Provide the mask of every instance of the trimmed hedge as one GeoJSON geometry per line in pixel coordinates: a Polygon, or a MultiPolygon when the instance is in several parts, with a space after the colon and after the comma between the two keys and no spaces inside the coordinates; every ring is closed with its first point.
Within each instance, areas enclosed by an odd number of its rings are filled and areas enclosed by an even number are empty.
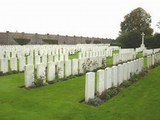
{"type": "Polygon", "coordinates": [[[100,44],[102,42],[99,40],[94,40],[93,43],[96,44],[100,44]]]}
{"type": "Polygon", "coordinates": [[[91,40],[85,40],[86,43],[89,44],[91,43],[91,40]]]}
{"type": "Polygon", "coordinates": [[[15,41],[20,45],[25,45],[29,43],[30,41],[30,39],[22,38],[14,38],[15,41]]]}
{"type": "Polygon", "coordinates": [[[42,39],[43,42],[50,44],[58,44],[58,40],[52,39],[42,39]]]}

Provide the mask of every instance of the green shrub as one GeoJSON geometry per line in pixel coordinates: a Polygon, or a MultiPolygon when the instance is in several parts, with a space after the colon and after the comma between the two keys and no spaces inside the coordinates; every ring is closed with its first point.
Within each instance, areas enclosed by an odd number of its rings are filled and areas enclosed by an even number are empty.
{"type": "Polygon", "coordinates": [[[35,79],[34,83],[36,87],[39,87],[44,86],[44,82],[42,81],[44,81],[44,77],[40,76],[40,78],[35,79]]]}
{"type": "Polygon", "coordinates": [[[124,82],[120,84],[121,87],[126,88],[130,86],[131,84],[132,83],[128,81],[124,81],[124,82]]]}

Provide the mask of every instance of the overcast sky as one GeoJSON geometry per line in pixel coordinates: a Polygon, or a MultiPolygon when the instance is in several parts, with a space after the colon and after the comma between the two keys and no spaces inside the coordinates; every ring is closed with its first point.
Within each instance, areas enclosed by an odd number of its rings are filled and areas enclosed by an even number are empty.
{"type": "Polygon", "coordinates": [[[124,20],[124,16],[129,13],[134,9],[138,7],[141,7],[147,11],[151,15],[152,21],[152,27],[155,32],[160,32],[156,26],[157,22],[160,21],[160,7],[159,0],[0,0],[0,32],[11,31],[9,32],[14,32],[19,31],[17,32],[36,33],[41,33],[45,34],[48,33],[52,34],[69,35],[86,36],[90,37],[111,38],[115,39],[118,35],[120,30],[120,23],[124,20]]]}

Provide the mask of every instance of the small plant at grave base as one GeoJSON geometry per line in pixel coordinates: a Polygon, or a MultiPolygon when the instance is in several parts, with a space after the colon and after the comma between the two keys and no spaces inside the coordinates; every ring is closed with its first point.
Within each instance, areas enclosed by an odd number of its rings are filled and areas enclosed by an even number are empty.
{"type": "Polygon", "coordinates": [[[61,71],[63,70],[59,67],[58,67],[56,72],[55,73],[55,78],[54,83],[60,81],[59,77],[60,71],[61,71]]]}
{"type": "Polygon", "coordinates": [[[105,68],[107,64],[106,63],[106,59],[104,57],[102,60],[102,68],[105,68]]]}
{"type": "Polygon", "coordinates": [[[92,63],[93,68],[95,71],[98,67],[98,63],[95,59],[92,63]]]}
{"type": "Polygon", "coordinates": [[[104,102],[98,97],[93,98],[95,99],[89,99],[88,104],[95,106],[98,106],[102,104],[104,102]]]}
{"type": "Polygon", "coordinates": [[[127,81],[125,81],[119,85],[123,88],[126,88],[130,86],[131,84],[131,82],[126,80],[127,81]]]}
{"type": "Polygon", "coordinates": [[[92,61],[88,58],[86,62],[82,64],[82,67],[84,71],[84,73],[89,72],[91,67],[92,67],[92,61]]]}
{"type": "Polygon", "coordinates": [[[32,82],[34,83],[36,87],[40,87],[45,85],[44,82],[44,77],[43,76],[39,76],[41,77],[34,80],[36,81],[32,82]]]}
{"type": "Polygon", "coordinates": [[[0,71],[0,76],[4,75],[2,71],[0,71]]]}

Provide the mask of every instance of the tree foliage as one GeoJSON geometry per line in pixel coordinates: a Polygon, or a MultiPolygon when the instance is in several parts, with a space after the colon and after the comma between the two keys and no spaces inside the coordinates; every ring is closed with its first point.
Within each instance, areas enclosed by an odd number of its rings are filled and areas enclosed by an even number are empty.
{"type": "Polygon", "coordinates": [[[134,31],[137,31],[141,33],[143,32],[147,35],[151,35],[153,33],[153,29],[151,27],[150,29],[151,23],[151,17],[149,13],[148,13],[143,9],[139,7],[135,9],[128,14],[124,17],[124,20],[125,21],[121,22],[121,34],[134,31]]]}
{"type": "Polygon", "coordinates": [[[119,37],[117,37],[117,42],[121,43],[121,46],[127,48],[131,48],[129,47],[135,48],[140,47],[141,43],[142,36],[141,35],[143,31],[145,34],[145,40],[147,37],[148,41],[147,45],[153,45],[152,42],[156,40],[153,40],[153,34],[152,36],[153,30],[150,26],[151,26],[151,18],[150,14],[146,12],[143,8],[138,7],[132,11],[124,17],[124,21],[120,24],[121,29],[119,37]]]}
{"type": "Polygon", "coordinates": [[[141,41],[141,36],[140,32],[135,31],[131,31],[131,32],[124,33],[122,34],[117,38],[117,42],[121,43],[121,47],[126,48],[133,48],[140,47],[141,41]]]}

